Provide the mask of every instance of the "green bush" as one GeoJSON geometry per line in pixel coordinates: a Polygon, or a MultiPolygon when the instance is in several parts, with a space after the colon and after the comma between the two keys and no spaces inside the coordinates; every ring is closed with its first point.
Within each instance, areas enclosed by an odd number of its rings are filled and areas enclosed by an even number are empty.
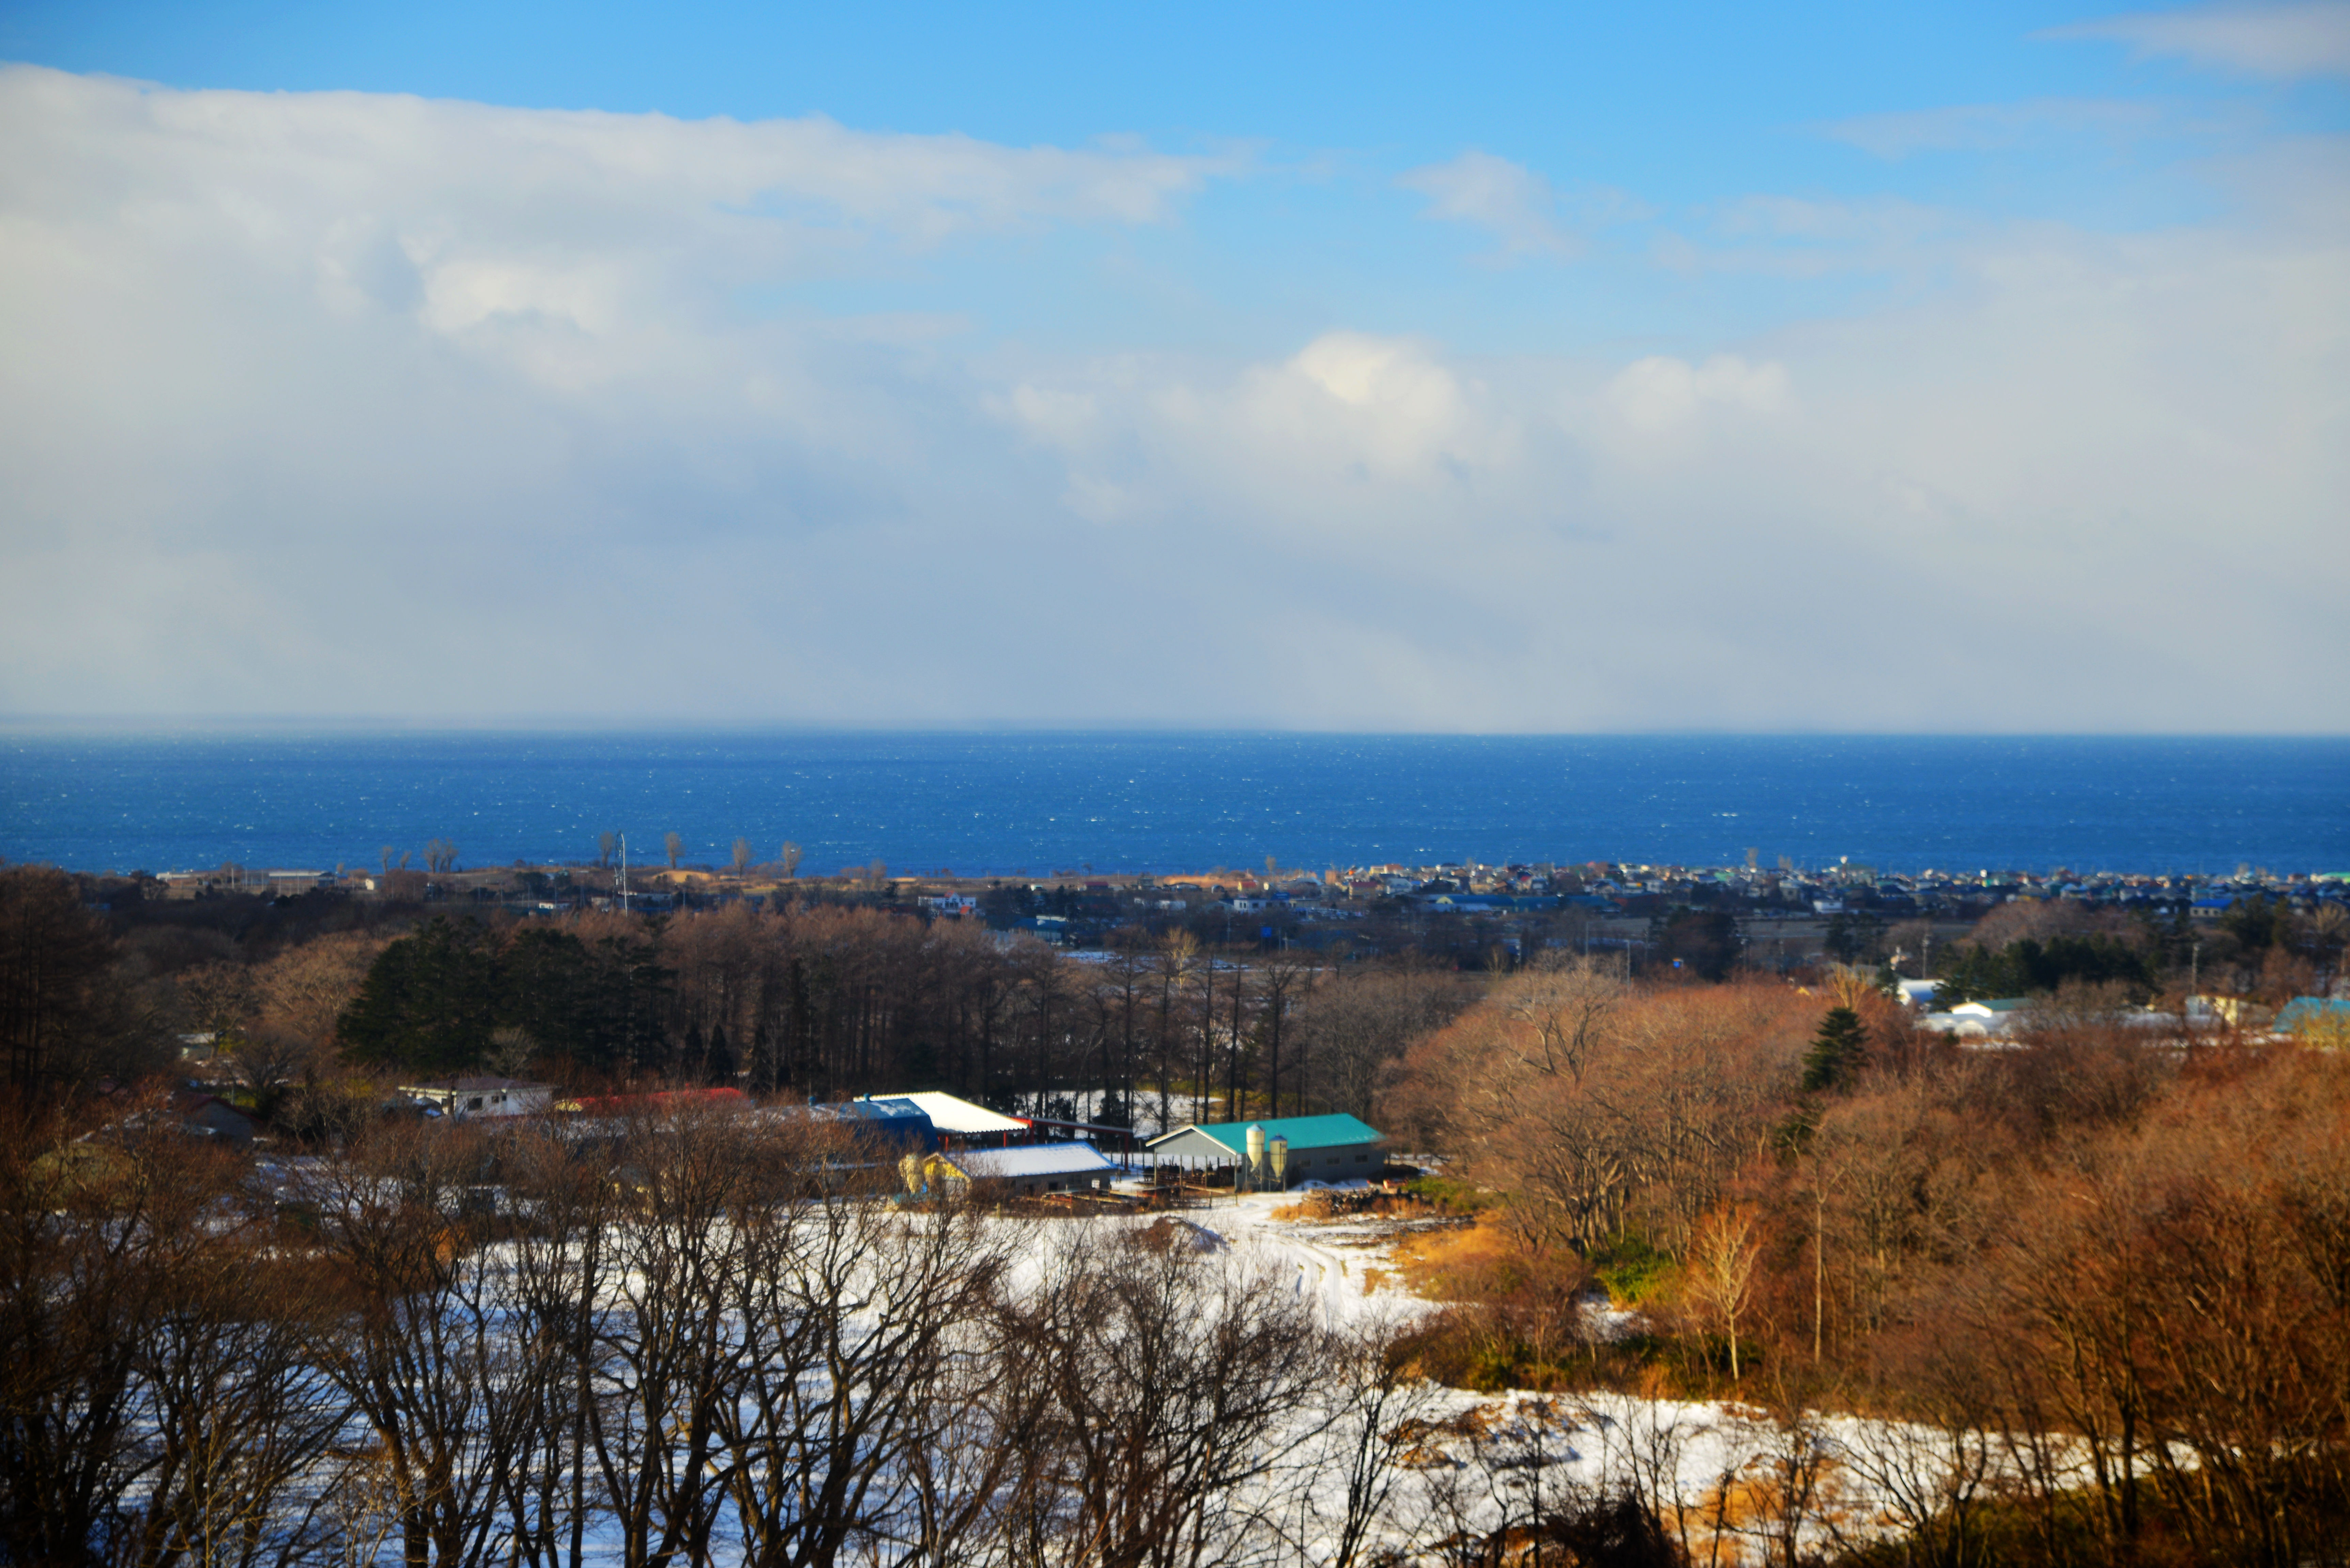
{"type": "Polygon", "coordinates": [[[1467,1181],[1438,1176],[1423,1176],[1406,1184],[1405,1191],[1418,1199],[1464,1216],[1470,1216],[1506,1206],[1505,1195],[1477,1187],[1467,1181]]]}
{"type": "Polygon", "coordinates": [[[1670,1256],[1655,1249],[1641,1236],[1628,1232],[1595,1250],[1590,1256],[1593,1272],[1608,1291],[1611,1301],[1621,1306],[1635,1305],[1653,1296],[1675,1264],[1670,1256]]]}

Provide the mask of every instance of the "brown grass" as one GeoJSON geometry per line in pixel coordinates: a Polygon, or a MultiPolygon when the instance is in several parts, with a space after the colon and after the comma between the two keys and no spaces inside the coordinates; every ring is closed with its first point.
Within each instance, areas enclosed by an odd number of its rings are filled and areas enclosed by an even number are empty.
{"type": "Polygon", "coordinates": [[[1400,1240],[1392,1251],[1401,1275],[1417,1293],[1445,1301],[1497,1303],[1532,1296],[1572,1295],[1588,1285],[1588,1269],[1582,1260],[1562,1250],[1533,1252],[1490,1216],[1469,1224],[1417,1233],[1400,1240]]]}

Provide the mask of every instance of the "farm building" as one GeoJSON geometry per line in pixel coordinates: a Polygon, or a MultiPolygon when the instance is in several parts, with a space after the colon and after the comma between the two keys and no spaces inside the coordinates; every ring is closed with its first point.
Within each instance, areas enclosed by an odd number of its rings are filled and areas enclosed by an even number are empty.
{"type": "Polygon", "coordinates": [[[909,1189],[919,1192],[936,1185],[948,1187],[967,1185],[984,1192],[1031,1197],[1050,1193],[1107,1189],[1122,1168],[1087,1143],[1070,1142],[1009,1147],[961,1149],[919,1160],[910,1155],[903,1163],[909,1189]]]}
{"type": "Polygon", "coordinates": [[[861,1098],[837,1107],[820,1107],[836,1113],[837,1119],[899,1147],[926,1153],[934,1152],[941,1147],[941,1137],[929,1115],[904,1098],[861,1098]]]}
{"type": "Polygon", "coordinates": [[[1134,1136],[1130,1127],[1041,1116],[1011,1116],[945,1092],[865,1095],[850,1104],[864,1115],[911,1111],[925,1116],[940,1148],[1007,1147],[1020,1145],[1083,1140],[1130,1153],[1134,1136]]]}
{"type": "Polygon", "coordinates": [[[2274,1028],[2280,1033],[2302,1033],[2314,1041],[2337,1042],[2346,1033],[2350,1033],[2350,1000],[2314,996],[2301,996],[2288,1002],[2276,1015],[2274,1028]]]}
{"type": "Polygon", "coordinates": [[[907,1094],[861,1096],[857,1103],[888,1106],[909,1106],[925,1116],[938,1137],[949,1146],[996,1146],[1026,1138],[1032,1131],[1028,1121],[1006,1116],[951,1095],[940,1092],[918,1092],[907,1094]]]}
{"type": "Polygon", "coordinates": [[[541,1114],[552,1108],[553,1090],[549,1085],[496,1076],[463,1076],[399,1085],[399,1092],[419,1106],[458,1120],[494,1119],[541,1114]]]}
{"type": "Polygon", "coordinates": [[[1182,1162],[1209,1168],[1243,1165],[1250,1155],[1250,1131],[1261,1129],[1265,1148],[1285,1139],[1286,1150],[1280,1186],[1295,1186],[1308,1180],[1327,1182],[1372,1178],[1385,1162],[1385,1136],[1350,1114],[1329,1115],[1185,1127],[1148,1141],[1146,1146],[1162,1164],[1182,1162]]]}
{"type": "Polygon", "coordinates": [[[172,1113],[179,1117],[180,1130],[190,1135],[242,1146],[250,1144],[255,1138],[255,1126],[252,1120],[230,1103],[209,1094],[187,1090],[173,1091],[169,1101],[172,1113]]]}

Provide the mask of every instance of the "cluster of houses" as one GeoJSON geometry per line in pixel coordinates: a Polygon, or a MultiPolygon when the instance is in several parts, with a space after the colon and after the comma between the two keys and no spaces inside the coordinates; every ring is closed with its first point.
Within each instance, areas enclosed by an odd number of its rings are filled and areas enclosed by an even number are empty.
{"type": "MultiPolygon", "coordinates": [[[[2225,1030],[2278,1040],[2324,1036],[2328,1044],[2350,1036],[2350,998],[2306,996],[2293,999],[2272,1013],[2234,997],[2197,995],[2186,999],[2184,1014],[2150,1007],[2125,1012],[2117,1016],[2126,1026],[2152,1032],[2157,1043],[2225,1030]]],[[[1964,1042],[1995,1044],[2008,1039],[2031,1017],[2032,998],[1972,999],[1939,1010],[1933,1005],[1940,981],[1902,980],[1897,987],[1924,1027],[1964,1042]]]]}
{"type": "MultiPolygon", "coordinates": [[[[1100,905],[1097,916],[1116,918],[1132,906],[1152,909],[1188,909],[1203,899],[1248,914],[1284,907],[1304,915],[1388,899],[1496,908],[1580,906],[1619,910],[1650,900],[1751,906],[1755,912],[1818,915],[1870,909],[1884,914],[1971,915],[2016,898],[2052,899],[2124,908],[2184,909],[2198,919],[2216,919],[2241,897],[2266,897],[2296,905],[2350,900],[2350,874],[2277,873],[2244,866],[2224,875],[1999,870],[1895,872],[1848,862],[1801,868],[1784,857],[1768,867],[1751,853],[1745,864],[1712,867],[1606,862],[1492,864],[1468,860],[1415,866],[1389,863],[1314,871],[1243,869],[1027,885],[1031,891],[1080,894],[1100,905]]],[[[215,870],[165,872],[150,879],[166,899],[232,894],[289,896],[317,890],[366,895],[384,890],[390,877],[340,867],[331,871],[224,866],[215,870]]],[[[550,909],[593,898],[565,869],[491,868],[435,874],[430,892],[443,897],[548,898],[556,881],[566,887],[550,909]]],[[[974,888],[900,876],[888,880],[939,917],[977,918],[983,910],[974,888]]],[[[673,890],[632,893],[632,908],[671,907],[683,892],[694,902],[727,902],[751,885],[741,878],[722,888],[702,873],[666,873],[673,890]]]]}

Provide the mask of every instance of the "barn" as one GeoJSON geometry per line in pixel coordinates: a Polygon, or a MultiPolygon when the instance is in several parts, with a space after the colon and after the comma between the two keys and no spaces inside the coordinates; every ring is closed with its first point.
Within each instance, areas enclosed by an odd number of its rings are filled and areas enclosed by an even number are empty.
{"type": "Polygon", "coordinates": [[[925,1116],[940,1139],[949,1147],[995,1147],[1029,1139],[1032,1130],[1027,1120],[1008,1116],[954,1096],[938,1091],[859,1096],[858,1104],[910,1108],[925,1116]]]}
{"type": "Polygon", "coordinates": [[[1333,1114],[1231,1123],[1190,1125],[1148,1141],[1146,1146],[1162,1164],[1182,1163],[1209,1168],[1239,1166],[1246,1160],[1250,1129],[1262,1129],[1266,1147],[1285,1139],[1287,1151],[1282,1185],[1295,1186],[1309,1180],[1326,1182],[1372,1179],[1386,1161],[1385,1136],[1350,1114],[1333,1114]]]}
{"type": "Polygon", "coordinates": [[[1053,1193],[1107,1190],[1122,1168],[1091,1146],[1079,1141],[1009,1147],[957,1149],[919,1161],[910,1155],[903,1163],[909,1187],[919,1193],[939,1184],[949,1186],[965,1185],[983,1195],[1034,1197],[1053,1193]]]}

